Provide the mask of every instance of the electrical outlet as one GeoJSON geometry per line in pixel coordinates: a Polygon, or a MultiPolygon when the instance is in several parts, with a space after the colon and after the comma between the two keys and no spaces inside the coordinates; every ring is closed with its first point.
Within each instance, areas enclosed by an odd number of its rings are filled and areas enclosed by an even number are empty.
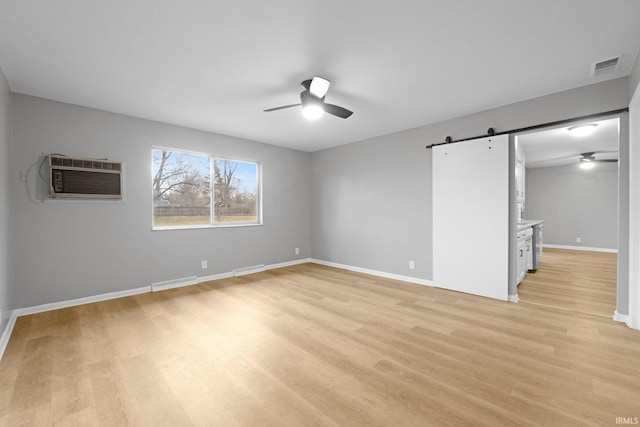
{"type": "Polygon", "coordinates": [[[415,264],[414,260],[410,260],[409,263],[409,269],[411,269],[411,270],[415,269],[415,264]]]}
{"type": "Polygon", "coordinates": [[[581,237],[576,237],[576,243],[581,243],[581,237]]]}
{"type": "Polygon", "coordinates": [[[295,253],[296,255],[300,254],[300,248],[295,248],[295,253]]]}
{"type": "Polygon", "coordinates": [[[208,268],[208,264],[207,260],[203,260],[201,261],[202,269],[206,269],[208,268]]]}

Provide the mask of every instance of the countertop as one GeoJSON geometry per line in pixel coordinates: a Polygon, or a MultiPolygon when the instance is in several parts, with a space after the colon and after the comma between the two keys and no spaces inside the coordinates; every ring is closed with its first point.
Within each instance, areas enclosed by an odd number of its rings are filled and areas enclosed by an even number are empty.
{"type": "Polygon", "coordinates": [[[544,222],[544,220],[532,220],[524,219],[517,223],[517,230],[520,231],[526,229],[526,228],[535,226],[544,222]]]}

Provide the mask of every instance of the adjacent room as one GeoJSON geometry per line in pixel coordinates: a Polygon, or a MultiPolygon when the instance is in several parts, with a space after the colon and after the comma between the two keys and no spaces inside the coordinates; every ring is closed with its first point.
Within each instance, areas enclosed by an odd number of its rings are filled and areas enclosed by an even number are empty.
{"type": "Polygon", "coordinates": [[[416,1],[160,1],[0,0],[0,425],[260,426],[265,425],[637,425],[640,419],[640,135],[640,2],[589,0],[526,3],[503,0],[416,1]]]}
{"type": "Polygon", "coordinates": [[[536,265],[531,265],[518,288],[519,301],[528,302],[608,317],[616,310],[616,300],[619,200],[619,119],[603,119],[579,125],[573,124],[525,134],[518,137],[518,144],[522,146],[521,162],[524,167],[520,170],[525,182],[519,204],[521,220],[525,225],[533,222],[533,218],[544,218],[535,231],[543,236],[533,240],[542,240],[545,254],[536,265]]]}

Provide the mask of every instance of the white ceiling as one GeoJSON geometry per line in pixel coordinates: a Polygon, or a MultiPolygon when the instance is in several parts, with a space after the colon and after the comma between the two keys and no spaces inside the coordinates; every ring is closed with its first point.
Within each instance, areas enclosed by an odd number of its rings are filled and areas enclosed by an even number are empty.
{"type": "Polygon", "coordinates": [[[585,136],[576,136],[567,129],[575,124],[539,131],[517,136],[518,143],[522,144],[525,154],[525,164],[527,168],[558,166],[580,163],[580,153],[595,152],[595,159],[617,159],[619,148],[619,119],[594,120],[580,123],[588,123],[597,125],[591,135],[585,136]]]}
{"type": "Polygon", "coordinates": [[[195,0],[0,0],[0,64],[12,91],[307,151],[312,151],[440,121],[563,90],[628,75],[640,45],[640,0],[540,0],[536,1],[490,0],[427,1],[423,0],[321,0],[239,0],[235,1],[195,0]],[[326,101],[355,111],[348,120],[326,115],[314,123],[304,119],[297,108],[265,113],[266,108],[299,102],[300,81],[320,74],[333,82],[326,101]],[[619,71],[594,79],[589,76],[592,63],[623,54],[619,71]]]}

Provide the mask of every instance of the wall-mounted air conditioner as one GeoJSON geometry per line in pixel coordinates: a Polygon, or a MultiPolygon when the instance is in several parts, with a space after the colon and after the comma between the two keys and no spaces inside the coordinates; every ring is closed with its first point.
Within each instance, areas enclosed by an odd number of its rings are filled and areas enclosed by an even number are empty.
{"type": "Polygon", "coordinates": [[[122,198],[123,178],[123,168],[122,162],[109,161],[100,159],[76,158],[58,155],[49,155],[49,197],[54,198],[122,198]]]}

